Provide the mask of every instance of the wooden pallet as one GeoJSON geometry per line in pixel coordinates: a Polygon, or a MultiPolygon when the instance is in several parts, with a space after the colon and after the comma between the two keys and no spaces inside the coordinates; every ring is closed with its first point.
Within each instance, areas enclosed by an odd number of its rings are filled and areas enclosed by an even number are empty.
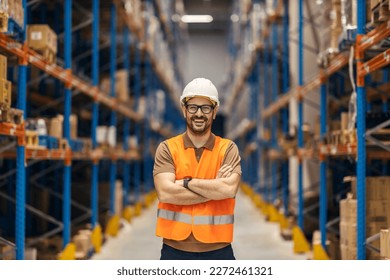
{"type": "Polygon", "coordinates": [[[54,64],[56,61],[56,53],[52,51],[49,47],[44,48],[46,49],[36,49],[35,51],[41,55],[42,55],[45,60],[50,64],[54,64]]]}
{"type": "Polygon", "coordinates": [[[27,148],[31,148],[33,149],[41,147],[39,145],[39,143],[38,132],[33,130],[26,130],[25,133],[25,144],[27,148]]]}

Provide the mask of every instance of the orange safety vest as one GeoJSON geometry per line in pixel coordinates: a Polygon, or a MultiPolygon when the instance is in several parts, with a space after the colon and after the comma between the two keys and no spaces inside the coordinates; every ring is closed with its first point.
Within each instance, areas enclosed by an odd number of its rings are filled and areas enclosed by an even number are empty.
{"type": "MultiPolygon", "coordinates": [[[[191,205],[178,205],[160,202],[158,207],[156,235],[167,239],[178,240],[185,240],[192,233],[197,240],[203,243],[207,243],[232,242],[233,236],[233,230],[235,199],[229,198],[221,200],[213,200],[203,203],[191,205]]],[[[200,161],[198,162],[193,148],[185,149],[182,134],[167,140],[168,147],[173,158],[176,169],[176,180],[182,179],[186,176],[199,179],[215,179],[218,171],[221,166],[227,148],[231,140],[229,140],[216,136],[213,150],[204,149],[200,161]]]]}

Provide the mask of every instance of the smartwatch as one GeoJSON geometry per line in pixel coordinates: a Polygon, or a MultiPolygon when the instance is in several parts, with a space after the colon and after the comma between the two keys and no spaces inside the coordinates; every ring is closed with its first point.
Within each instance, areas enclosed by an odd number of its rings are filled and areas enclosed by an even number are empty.
{"type": "Polygon", "coordinates": [[[192,178],[191,176],[187,176],[183,178],[183,186],[184,188],[189,189],[189,185],[188,187],[189,182],[193,179],[192,178]]]}

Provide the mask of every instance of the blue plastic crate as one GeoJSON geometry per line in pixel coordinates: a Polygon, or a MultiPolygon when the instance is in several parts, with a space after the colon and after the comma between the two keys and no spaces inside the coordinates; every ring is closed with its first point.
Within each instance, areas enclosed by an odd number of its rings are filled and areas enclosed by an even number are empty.
{"type": "Polygon", "coordinates": [[[340,51],[349,50],[350,47],[356,43],[357,28],[354,29],[348,29],[344,30],[340,39],[341,39],[339,42],[339,49],[340,51]]]}
{"type": "Polygon", "coordinates": [[[48,149],[58,149],[59,145],[58,140],[57,138],[49,135],[39,135],[39,145],[47,148],[48,149]]]}
{"type": "Polygon", "coordinates": [[[77,152],[81,152],[83,150],[84,146],[84,144],[82,140],[76,139],[71,139],[70,142],[70,146],[72,151],[77,152]]]}
{"type": "Polygon", "coordinates": [[[21,35],[24,29],[22,28],[24,27],[18,26],[20,25],[13,20],[15,19],[9,18],[8,21],[8,32],[7,30],[6,34],[18,40],[22,39],[21,38],[21,35]]]}

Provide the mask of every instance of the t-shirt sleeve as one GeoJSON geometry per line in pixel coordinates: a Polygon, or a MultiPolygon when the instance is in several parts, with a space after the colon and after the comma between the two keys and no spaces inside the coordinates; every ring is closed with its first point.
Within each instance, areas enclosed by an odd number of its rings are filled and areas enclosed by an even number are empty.
{"type": "Polygon", "coordinates": [[[155,174],[166,172],[175,173],[175,168],[172,156],[170,152],[167,144],[166,141],[164,141],[158,145],[155,155],[154,165],[153,172],[153,176],[157,175],[155,174]]]}
{"type": "Polygon", "coordinates": [[[237,145],[232,141],[227,148],[222,164],[222,165],[225,164],[229,165],[233,167],[233,173],[237,173],[240,175],[242,174],[241,165],[241,159],[237,145]]]}

